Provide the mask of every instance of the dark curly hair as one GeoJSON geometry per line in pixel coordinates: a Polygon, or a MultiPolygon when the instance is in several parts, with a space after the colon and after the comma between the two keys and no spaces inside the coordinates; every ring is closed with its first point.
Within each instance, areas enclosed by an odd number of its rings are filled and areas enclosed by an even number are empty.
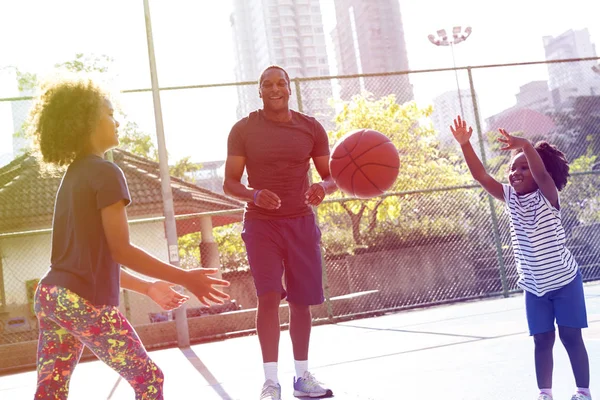
{"type": "MultiPolygon", "coordinates": [[[[551,176],[558,190],[562,190],[566,185],[569,177],[569,163],[564,153],[555,146],[545,141],[540,141],[535,143],[534,147],[540,156],[546,169],[551,176]]],[[[513,150],[513,156],[523,152],[523,149],[513,150]]]]}
{"type": "Polygon", "coordinates": [[[100,118],[101,108],[105,100],[109,97],[107,92],[90,79],[74,78],[75,79],[61,78],[49,82],[41,86],[41,93],[36,100],[31,110],[30,117],[30,131],[35,138],[45,162],[60,165],[68,165],[85,149],[89,142],[89,138],[100,118]]]}

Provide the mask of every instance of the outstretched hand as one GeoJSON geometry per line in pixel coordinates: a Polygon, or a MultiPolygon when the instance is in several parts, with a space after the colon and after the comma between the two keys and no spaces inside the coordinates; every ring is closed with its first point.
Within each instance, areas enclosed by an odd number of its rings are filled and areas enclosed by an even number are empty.
{"type": "Polygon", "coordinates": [[[171,283],[163,281],[157,281],[150,284],[147,293],[148,296],[162,308],[167,311],[175,309],[184,304],[189,298],[189,296],[183,295],[174,290],[174,285],[171,283]]]}
{"type": "Polygon", "coordinates": [[[450,125],[450,129],[454,137],[459,144],[463,145],[469,142],[471,136],[473,131],[472,127],[468,127],[466,121],[462,120],[460,114],[454,121],[454,126],[450,125]]]}
{"type": "Polygon", "coordinates": [[[530,142],[527,139],[520,137],[512,135],[505,130],[500,127],[499,131],[502,136],[497,140],[505,145],[500,150],[510,150],[521,149],[530,142]]]}
{"type": "Polygon", "coordinates": [[[227,281],[209,276],[218,272],[218,270],[213,268],[209,269],[203,268],[196,268],[198,269],[186,270],[187,278],[184,286],[193,294],[197,297],[200,302],[206,306],[210,306],[210,302],[218,304],[223,304],[225,300],[229,299],[229,295],[215,288],[215,286],[227,287],[231,284],[227,281]]]}

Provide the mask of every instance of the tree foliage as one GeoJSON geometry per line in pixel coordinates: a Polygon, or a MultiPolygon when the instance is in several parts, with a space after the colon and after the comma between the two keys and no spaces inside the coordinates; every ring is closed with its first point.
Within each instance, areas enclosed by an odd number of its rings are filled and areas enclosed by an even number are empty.
{"type": "MultiPolygon", "coordinates": [[[[400,159],[400,170],[396,182],[390,191],[416,191],[448,186],[462,185],[470,181],[457,153],[442,153],[436,133],[428,119],[432,112],[432,107],[420,108],[413,101],[402,105],[396,103],[394,94],[377,100],[364,96],[354,96],[351,101],[343,103],[340,111],[335,117],[336,129],[328,134],[332,144],[350,131],[363,128],[373,129],[387,135],[399,151],[400,159]]],[[[320,223],[325,227],[324,242],[331,253],[342,252],[357,246],[381,244],[388,238],[398,241],[405,241],[429,235],[445,235],[452,215],[445,215],[444,208],[451,207],[445,194],[419,193],[399,197],[394,196],[363,200],[347,200],[348,196],[338,192],[342,201],[321,205],[318,212],[320,223]],[[427,217],[424,212],[425,203],[429,203],[428,207],[438,208],[435,219],[427,217]]]]}
{"type": "MultiPolygon", "coordinates": [[[[158,162],[158,150],[150,135],[142,130],[135,121],[128,119],[127,114],[122,112],[123,118],[119,131],[120,148],[142,157],[158,162]]],[[[110,73],[114,60],[106,55],[100,55],[77,53],[73,59],[58,63],[54,66],[57,71],[66,71],[72,73],[96,74],[100,76],[110,73]]],[[[182,265],[195,266],[199,265],[199,252],[200,234],[196,233],[179,238],[179,243],[182,265]]],[[[194,183],[194,173],[201,169],[203,165],[191,161],[191,155],[178,160],[173,164],[169,166],[170,174],[191,183],[194,183]]],[[[37,74],[16,69],[17,82],[20,92],[32,92],[39,86],[39,79],[37,74]]],[[[14,134],[21,137],[27,134],[27,120],[19,131],[14,134]]]]}

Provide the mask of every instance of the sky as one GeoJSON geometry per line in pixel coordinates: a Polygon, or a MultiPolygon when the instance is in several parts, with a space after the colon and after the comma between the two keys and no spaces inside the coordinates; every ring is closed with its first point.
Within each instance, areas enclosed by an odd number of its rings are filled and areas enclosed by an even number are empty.
{"type": "MultiPolygon", "coordinates": [[[[111,76],[115,89],[124,90],[151,87],[143,4],[142,0],[20,0],[16,1],[0,1],[0,98],[17,96],[13,67],[43,75],[51,71],[54,64],[74,59],[76,53],[107,54],[115,60],[111,76]]],[[[449,48],[433,46],[426,37],[442,28],[449,30],[455,25],[472,26],[473,32],[468,40],[456,46],[456,65],[461,66],[544,60],[543,35],[556,36],[569,29],[588,28],[593,41],[600,47],[600,24],[596,21],[600,11],[600,0],[572,0],[568,2],[553,0],[510,0],[491,2],[476,0],[430,1],[400,0],[410,70],[452,67],[453,62],[449,48]]],[[[150,0],[159,85],[164,87],[234,82],[234,53],[229,19],[232,8],[231,1],[183,0],[150,0]]],[[[228,130],[236,121],[237,96],[234,88],[167,91],[160,92],[169,162],[187,156],[198,162],[225,159],[228,130]]],[[[476,70],[473,75],[484,117],[492,115],[514,104],[519,86],[533,80],[547,79],[546,66],[496,69],[476,70]]],[[[126,115],[154,138],[156,133],[152,98],[149,93],[121,94],[120,102],[126,115]]],[[[454,73],[415,74],[411,79],[417,103],[425,105],[437,95],[456,88],[454,73]]],[[[11,150],[12,118],[9,103],[0,102],[0,154],[11,150]]],[[[335,25],[334,0],[321,0],[326,38],[335,25]]],[[[334,54],[329,40],[331,72],[336,73],[334,54]]],[[[469,84],[465,73],[458,79],[462,89],[469,84]]]]}

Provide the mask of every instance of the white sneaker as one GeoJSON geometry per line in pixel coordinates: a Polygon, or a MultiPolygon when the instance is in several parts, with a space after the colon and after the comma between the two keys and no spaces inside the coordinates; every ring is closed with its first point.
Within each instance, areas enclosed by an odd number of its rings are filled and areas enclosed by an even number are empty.
{"type": "Polygon", "coordinates": [[[576,392],[571,398],[571,400],[591,400],[591,397],[579,392],[576,392]]]}
{"type": "Polygon", "coordinates": [[[553,400],[553,398],[552,396],[545,393],[540,393],[538,399],[536,400],[553,400]]]}
{"type": "Polygon", "coordinates": [[[264,383],[261,394],[260,400],[281,400],[281,388],[280,384],[276,383],[269,379],[264,383]]]}
{"type": "Polygon", "coordinates": [[[299,397],[322,398],[326,398],[334,396],[332,390],[323,387],[321,382],[318,382],[315,378],[310,372],[306,371],[303,376],[294,380],[294,396],[299,397]]]}

